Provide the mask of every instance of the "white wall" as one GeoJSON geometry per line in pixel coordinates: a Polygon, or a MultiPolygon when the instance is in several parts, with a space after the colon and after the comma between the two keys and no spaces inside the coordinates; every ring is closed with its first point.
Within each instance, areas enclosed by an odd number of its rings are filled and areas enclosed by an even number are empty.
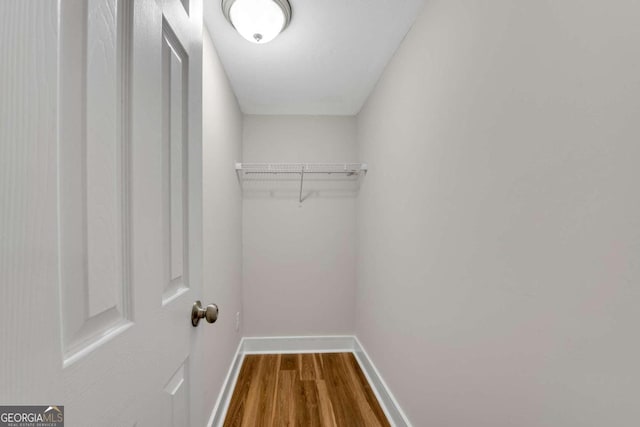
{"type": "Polygon", "coordinates": [[[203,234],[203,304],[217,303],[221,312],[216,323],[199,329],[205,336],[204,350],[207,355],[202,374],[205,378],[205,397],[208,413],[212,410],[242,334],[235,330],[235,313],[242,310],[242,249],[241,245],[242,225],[242,197],[233,166],[242,157],[242,115],[209,35],[205,27],[203,37],[203,234]]]}
{"type": "MultiPolygon", "coordinates": [[[[243,207],[243,292],[245,336],[352,334],[354,329],[355,279],[355,197],[331,194],[314,195],[298,205],[298,191],[285,192],[280,184],[275,184],[275,195],[256,193],[245,189],[243,207]]],[[[245,162],[343,162],[356,160],[356,125],[354,117],[266,116],[244,116],[243,157],[245,162]]],[[[295,182],[292,188],[299,189],[295,182]]]]}
{"type": "Polygon", "coordinates": [[[358,291],[357,334],[415,426],[534,426],[593,427],[639,425],[640,343],[637,330],[640,323],[640,120],[640,2],[628,0],[614,2],[588,1],[429,0],[358,118],[359,156],[371,166],[358,200],[358,291]]]}

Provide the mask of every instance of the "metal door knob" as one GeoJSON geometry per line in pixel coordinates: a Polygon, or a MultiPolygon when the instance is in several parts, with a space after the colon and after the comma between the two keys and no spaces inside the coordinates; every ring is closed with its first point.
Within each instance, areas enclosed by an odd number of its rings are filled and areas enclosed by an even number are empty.
{"type": "Polygon", "coordinates": [[[200,320],[201,319],[205,318],[208,323],[214,323],[217,319],[219,311],[217,304],[210,304],[203,308],[200,300],[194,302],[192,307],[191,318],[192,326],[197,327],[200,320]]]}

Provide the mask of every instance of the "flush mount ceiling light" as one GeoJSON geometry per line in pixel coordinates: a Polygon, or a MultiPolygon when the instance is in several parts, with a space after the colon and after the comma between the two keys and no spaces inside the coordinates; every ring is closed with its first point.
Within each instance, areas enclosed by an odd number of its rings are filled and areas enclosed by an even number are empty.
{"type": "Polygon", "coordinates": [[[251,42],[259,44],[263,44],[272,40],[282,31],[287,27],[291,19],[291,7],[288,0],[222,0],[222,9],[224,14],[227,19],[243,38],[251,42]]]}

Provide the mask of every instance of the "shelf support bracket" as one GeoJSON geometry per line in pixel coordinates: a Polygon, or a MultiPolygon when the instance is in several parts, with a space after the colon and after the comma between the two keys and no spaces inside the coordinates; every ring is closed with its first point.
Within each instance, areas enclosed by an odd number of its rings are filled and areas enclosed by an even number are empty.
{"type": "Polygon", "coordinates": [[[301,171],[300,189],[299,196],[299,202],[301,205],[303,200],[302,195],[303,190],[304,172],[304,166],[303,164],[301,171]]]}

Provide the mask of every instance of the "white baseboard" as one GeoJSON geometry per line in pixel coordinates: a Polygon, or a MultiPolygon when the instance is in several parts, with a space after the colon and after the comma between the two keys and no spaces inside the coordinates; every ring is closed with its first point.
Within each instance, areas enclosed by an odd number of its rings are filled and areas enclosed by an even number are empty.
{"type": "Polygon", "coordinates": [[[244,344],[243,349],[244,354],[269,354],[278,353],[282,354],[291,353],[311,353],[334,352],[354,352],[355,336],[292,336],[290,337],[246,337],[242,340],[244,344]]]}
{"type": "Polygon", "coordinates": [[[215,405],[209,419],[206,427],[215,427],[222,426],[226,415],[237,380],[244,357],[243,349],[243,339],[241,339],[231,363],[231,365],[224,382],[215,405]]]}
{"type": "Polygon", "coordinates": [[[411,427],[411,424],[375,366],[358,339],[354,336],[355,344],[354,354],[364,374],[367,379],[391,424],[396,427],[411,427]]]}
{"type": "Polygon", "coordinates": [[[363,347],[356,336],[295,336],[291,337],[244,337],[240,342],[219,396],[208,423],[207,427],[217,427],[222,426],[240,370],[245,354],[254,354],[319,353],[326,352],[349,352],[353,353],[390,423],[395,427],[411,427],[410,423],[390,391],[363,347]]]}

